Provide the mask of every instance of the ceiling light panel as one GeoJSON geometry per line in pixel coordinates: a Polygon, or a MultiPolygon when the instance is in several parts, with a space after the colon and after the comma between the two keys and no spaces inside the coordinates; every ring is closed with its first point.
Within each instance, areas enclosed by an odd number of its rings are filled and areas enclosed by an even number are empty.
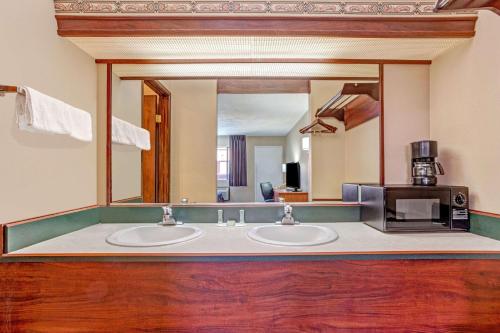
{"type": "Polygon", "coordinates": [[[313,58],[381,59],[431,60],[447,50],[467,40],[463,38],[339,38],[323,37],[246,37],[242,36],[234,37],[222,36],[220,37],[88,37],[68,38],[74,43],[94,58],[99,59],[188,59],[249,58],[313,58]]]}
{"type": "Polygon", "coordinates": [[[378,77],[378,65],[354,64],[345,65],[341,64],[307,63],[218,63],[216,64],[166,64],[144,65],[125,65],[117,64],[113,65],[113,72],[120,77],[223,77],[313,77],[378,77]]]}

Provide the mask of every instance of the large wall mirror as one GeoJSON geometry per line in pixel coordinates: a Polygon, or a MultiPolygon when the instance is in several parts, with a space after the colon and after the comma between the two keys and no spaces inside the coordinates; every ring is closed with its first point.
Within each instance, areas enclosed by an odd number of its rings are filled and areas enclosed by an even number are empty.
{"type": "Polygon", "coordinates": [[[111,72],[112,119],[111,172],[111,203],[203,203],[308,202],[341,200],[342,183],[377,183],[381,180],[380,117],[382,106],[378,65],[364,64],[260,64],[267,65],[240,76],[238,64],[137,65],[113,64],[111,72]]]}

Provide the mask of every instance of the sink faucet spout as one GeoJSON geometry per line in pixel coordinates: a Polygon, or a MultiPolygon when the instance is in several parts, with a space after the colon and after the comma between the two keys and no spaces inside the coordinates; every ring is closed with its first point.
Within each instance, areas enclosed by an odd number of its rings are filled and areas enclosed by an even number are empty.
{"type": "Polygon", "coordinates": [[[282,218],[281,223],[283,225],[292,225],[296,224],[295,220],[292,214],[292,210],[293,210],[291,205],[287,204],[284,208],[284,214],[282,218]]]}

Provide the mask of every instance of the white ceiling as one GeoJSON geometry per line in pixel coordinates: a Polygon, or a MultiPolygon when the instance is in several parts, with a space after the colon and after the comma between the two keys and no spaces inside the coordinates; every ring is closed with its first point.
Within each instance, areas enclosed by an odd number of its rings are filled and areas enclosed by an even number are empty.
{"type": "Polygon", "coordinates": [[[331,58],[360,59],[392,59],[415,60],[431,60],[447,50],[467,40],[466,38],[351,38],[325,37],[291,37],[216,36],[212,37],[77,37],[67,38],[96,59],[208,59],[231,58],[331,58]]]}
{"type": "Polygon", "coordinates": [[[378,66],[369,64],[335,64],[313,63],[219,63],[217,64],[166,64],[144,65],[133,64],[125,65],[117,64],[113,65],[113,72],[120,77],[135,76],[168,77],[302,77],[306,78],[315,77],[378,77],[378,66]]]}
{"type": "Polygon", "coordinates": [[[309,98],[308,94],[218,94],[218,135],[237,135],[260,136],[286,136],[302,116],[308,111],[309,105],[309,98]]]}

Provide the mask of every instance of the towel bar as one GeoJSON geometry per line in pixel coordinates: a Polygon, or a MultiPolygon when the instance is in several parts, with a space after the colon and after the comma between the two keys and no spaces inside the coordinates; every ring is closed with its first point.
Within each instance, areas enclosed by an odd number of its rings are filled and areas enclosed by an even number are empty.
{"type": "Polygon", "coordinates": [[[19,93],[19,90],[17,86],[14,86],[0,85],[0,96],[4,96],[6,92],[7,93],[19,93]]]}

